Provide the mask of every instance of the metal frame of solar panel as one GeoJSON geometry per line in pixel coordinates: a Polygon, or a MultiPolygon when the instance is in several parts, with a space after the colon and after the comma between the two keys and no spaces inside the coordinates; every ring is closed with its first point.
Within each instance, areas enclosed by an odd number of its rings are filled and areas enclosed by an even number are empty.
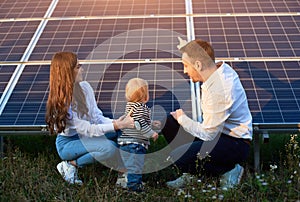
{"type": "Polygon", "coordinates": [[[300,41],[299,37],[300,23],[300,3],[292,0],[281,1],[263,0],[246,1],[234,0],[227,2],[216,0],[209,1],[175,0],[164,2],[157,0],[145,3],[145,1],[114,0],[100,3],[95,0],[79,0],[15,1],[4,0],[0,9],[0,46],[0,89],[1,96],[0,105],[0,134],[33,134],[47,133],[44,121],[45,105],[48,94],[49,65],[52,55],[58,51],[72,51],[77,53],[86,73],[84,78],[91,83],[95,91],[97,102],[107,116],[116,117],[121,114],[124,106],[124,84],[129,77],[138,76],[149,80],[151,97],[149,104],[153,107],[154,117],[161,118],[170,111],[183,106],[189,114],[194,116],[191,105],[196,97],[185,93],[190,87],[189,81],[182,71],[180,60],[180,54],[176,48],[178,35],[187,39],[200,38],[210,41],[215,49],[217,59],[229,62],[238,73],[245,88],[253,118],[255,134],[265,134],[271,131],[297,131],[300,127],[300,41]]]}

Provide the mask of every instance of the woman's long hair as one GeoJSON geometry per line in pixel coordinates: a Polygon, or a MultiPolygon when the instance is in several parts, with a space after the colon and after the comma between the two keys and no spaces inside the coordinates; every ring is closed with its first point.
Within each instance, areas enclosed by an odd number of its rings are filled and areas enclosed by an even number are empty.
{"type": "MultiPolygon", "coordinates": [[[[71,52],[58,52],[53,56],[50,67],[50,87],[48,99],[46,109],[46,121],[50,134],[59,133],[63,132],[66,126],[66,120],[72,116],[69,113],[69,109],[71,105],[73,96],[73,92],[75,81],[74,69],[77,67],[77,55],[71,52]]],[[[85,111],[87,109],[85,99],[84,100],[85,111]]],[[[84,97],[81,87],[79,90],[84,97]]]]}

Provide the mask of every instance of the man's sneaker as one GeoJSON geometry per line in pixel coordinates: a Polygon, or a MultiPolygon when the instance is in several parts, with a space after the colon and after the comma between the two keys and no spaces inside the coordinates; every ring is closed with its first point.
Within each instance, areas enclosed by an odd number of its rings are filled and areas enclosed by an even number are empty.
{"type": "Polygon", "coordinates": [[[244,172],[244,168],[238,164],[236,164],[234,169],[231,170],[222,175],[221,179],[220,180],[220,184],[222,188],[222,189],[226,190],[227,189],[232,188],[240,183],[242,176],[244,172]]]}
{"type": "Polygon", "coordinates": [[[127,179],[127,173],[123,173],[122,175],[118,176],[116,183],[116,186],[126,189],[128,180],[127,179]]]}
{"type": "Polygon", "coordinates": [[[60,174],[61,174],[65,181],[66,181],[71,184],[75,184],[82,185],[83,183],[79,178],[78,180],[77,171],[76,167],[72,165],[66,161],[63,161],[57,165],[57,169],[60,174]]]}
{"type": "Polygon", "coordinates": [[[194,177],[188,173],[183,173],[183,175],[175,180],[173,181],[166,182],[166,185],[170,188],[176,189],[183,188],[190,183],[191,183],[194,177]]]}

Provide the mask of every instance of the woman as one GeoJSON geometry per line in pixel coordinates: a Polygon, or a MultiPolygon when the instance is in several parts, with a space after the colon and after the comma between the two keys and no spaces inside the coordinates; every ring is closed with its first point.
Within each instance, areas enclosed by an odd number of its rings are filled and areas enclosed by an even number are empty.
{"type": "Polygon", "coordinates": [[[72,184],[83,184],[77,175],[77,169],[89,164],[94,163],[96,160],[102,162],[114,156],[117,148],[113,141],[106,138],[105,134],[125,128],[133,128],[134,124],[133,119],[129,116],[123,116],[116,120],[104,117],[102,112],[98,107],[94,95],[94,91],[88,82],[82,80],[82,68],[78,61],[77,55],[70,52],[57,52],[52,59],[50,69],[50,89],[46,109],[46,120],[51,134],[57,133],[56,144],[57,151],[60,157],[63,161],[57,165],[58,172],[63,176],[64,180],[72,184]]]}

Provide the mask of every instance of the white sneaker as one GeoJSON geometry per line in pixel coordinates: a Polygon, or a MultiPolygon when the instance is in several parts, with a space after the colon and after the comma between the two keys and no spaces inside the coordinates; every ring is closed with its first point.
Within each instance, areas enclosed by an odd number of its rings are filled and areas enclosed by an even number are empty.
{"type": "Polygon", "coordinates": [[[65,181],[66,181],[71,184],[75,184],[82,185],[83,183],[79,178],[78,180],[77,171],[76,167],[72,165],[66,161],[63,161],[57,165],[57,169],[60,174],[61,174],[65,181]]]}
{"type": "Polygon", "coordinates": [[[166,185],[170,188],[176,189],[183,188],[187,185],[192,181],[194,177],[188,173],[183,173],[183,175],[175,180],[167,182],[166,181],[166,185]]]}
{"type": "Polygon", "coordinates": [[[123,173],[122,175],[118,176],[116,183],[116,186],[126,189],[128,180],[127,179],[127,173],[123,173]]]}
{"type": "Polygon", "coordinates": [[[232,188],[240,183],[242,176],[244,172],[244,168],[238,164],[236,164],[234,169],[231,170],[222,175],[221,180],[220,178],[220,183],[223,190],[227,190],[228,188],[232,188]]]}

